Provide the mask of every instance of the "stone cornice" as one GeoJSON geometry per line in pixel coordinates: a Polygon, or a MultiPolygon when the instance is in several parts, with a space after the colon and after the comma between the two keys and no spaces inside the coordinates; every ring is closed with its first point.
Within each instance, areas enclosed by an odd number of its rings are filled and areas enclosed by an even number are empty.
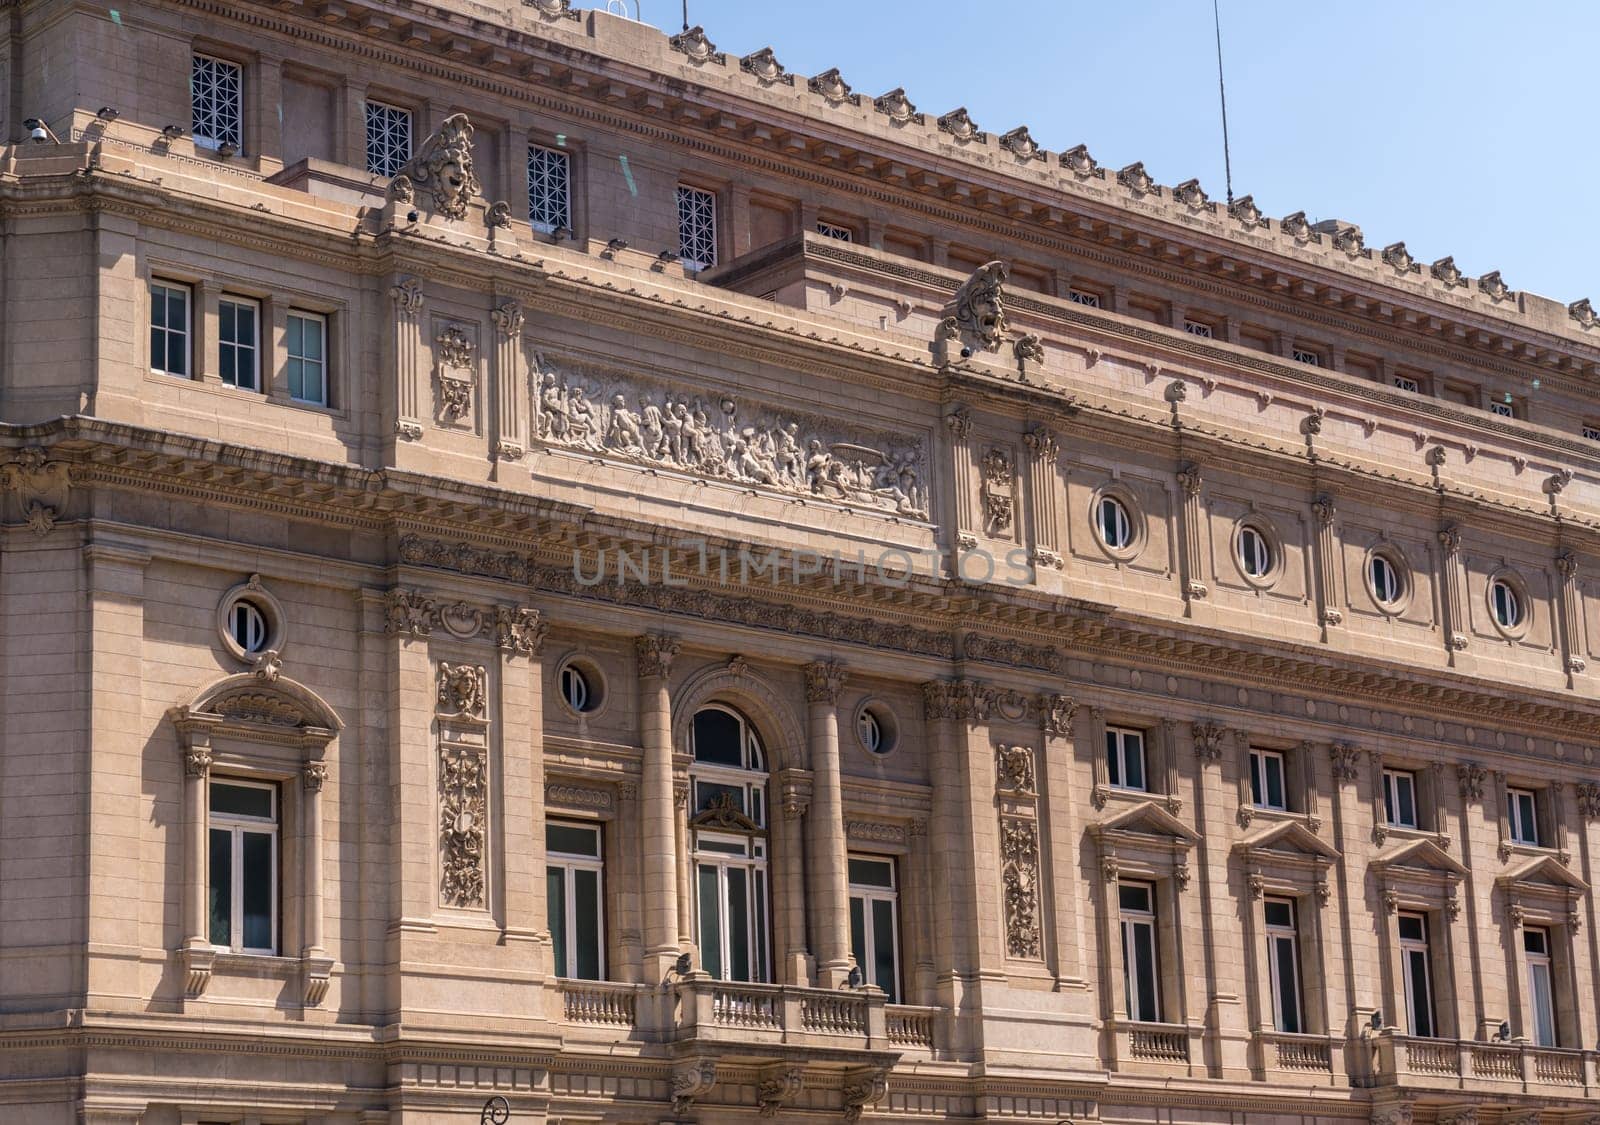
{"type": "MultiPolygon", "coordinates": [[[[1288,284],[1324,289],[1331,283],[1381,293],[1382,302],[1421,304],[1424,317],[1472,317],[1482,326],[1572,348],[1597,347],[1577,324],[1556,334],[1512,319],[1526,301],[1521,293],[1498,303],[1469,284],[1465,296],[1422,275],[1400,287],[1373,251],[1335,254],[1322,236],[1294,237],[1270,218],[1246,223],[1215,202],[1184,203],[1160,188],[1141,193],[1094,173],[1083,177],[1052,160],[1006,160],[997,138],[955,143],[931,122],[879,136],[862,127],[872,120],[870,108],[822,110],[820,102],[804,111],[740,71],[736,60],[694,68],[659,42],[653,67],[610,57],[607,43],[571,21],[528,20],[515,30],[418,4],[353,2],[340,6],[350,30],[323,21],[299,20],[266,9],[189,0],[191,6],[269,31],[512,99],[795,177],[830,182],[841,191],[877,197],[969,227],[974,225],[1078,254],[1106,223],[1146,237],[1129,239],[1152,261],[1183,256],[1185,249],[1259,261],[1268,273],[1291,272],[1288,284]],[[735,145],[711,139],[749,126],[800,140],[799,151],[827,143],[872,153],[867,168],[878,180],[818,173],[815,160],[776,159],[756,144],[735,145]],[[472,49],[447,62],[422,47],[408,52],[382,39],[383,31],[416,23],[472,49]],[[977,206],[959,210],[929,200],[951,178],[978,187],[965,193],[968,201],[998,212],[979,221],[977,206]],[[669,116],[672,129],[650,124],[650,112],[669,116]],[[1062,214],[1064,204],[1085,213],[1079,221],[1062,214]],[[559,75],[562,81],[527,82],[529,73],[550,79],[559,75]],[[1060,239],[1054,227],[1070,230],[1077,238],[1060,239]],[[917,184],[921,191],[894,188],[897,183],[917,184]],[[696,101],[692,113],[675,110],[696,101]],[[637,113],[617,111],[632,102],[637,113]]],[[[1250,280],[1248,267],[1233,280],[1239,286],[1250,280]]]]}

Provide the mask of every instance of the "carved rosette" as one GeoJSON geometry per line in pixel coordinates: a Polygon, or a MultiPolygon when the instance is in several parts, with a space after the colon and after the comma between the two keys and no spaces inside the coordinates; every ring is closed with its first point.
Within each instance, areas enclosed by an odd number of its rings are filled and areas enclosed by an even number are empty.
{"type": "Polygon", "coordinates": [[[808,702],[821,702],[829,704],[836,704],[840,693],[847,679],[847,671],[843,665],[835,661],[809,663],[803,667],[808,702]]]}

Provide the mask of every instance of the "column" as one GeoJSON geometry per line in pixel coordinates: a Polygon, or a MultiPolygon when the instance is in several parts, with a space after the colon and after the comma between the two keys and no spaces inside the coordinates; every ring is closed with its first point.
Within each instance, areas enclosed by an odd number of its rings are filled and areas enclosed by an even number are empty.
{"type": "Polygon", "coordinates": [[[309,1008],[321,1004],[330,986],[334,958],[328,956],[323,946],[324,922],[323,865],[323,816],[321,795],[330,771],[324,759],[326,744],[319,744],[315,750],[317,757],[308,758],[301,770],[302,795],[300,840],[303,858],[302,879],[302,1003],[309,1008]]]}
{"type": "Polygon", "coordinates": [[[1460,555],[1461,537],[1459,526],[1452,522],[1444,525],[1437,534],[1440,550],[1440,561],[1442,628],[1450,665],[1455,666],[1457,659],[1456,654],[1466,649],[1468,644],[1465,625],[1464,577],[1460,555]]]}
{"type": "Polygon", "coordinates": [[[1315,522],[1313,546],[1315,554],[1317,584],[1316,588],[1318,619],[1322,629],[1322,640],[1328,641],[1328,628],[1342,624],[1342,613],[1338,606],[1338,592],[1337,577],[1338,549],[1333,525],[1337,514],[1333,497],[1321,493],[1311,504],[1315,522]]]}
{"type": "Polygon", "coordinates": [[[421,374],[419,367],[421,352],[421,322],[424,303],[423,284],[419,278],[407,277],[396,281],[388,291],[394,306],[395,433],[402,439],[416,440],[422,437],[421,374]]]}
{"type": "Polygon", "coordinates": [[[500,668],[500,713],[499,736],[503,776],[502,847],[505,895],[504,933],[506,942],[538,942],[537,963],[540,972],[551,973],[545,874],[545,796],[541,649],[548,628],[537,609],[519,606],[496,606],[494,633],[500,668]]]}
{"type": "MultiPolygon", "coordinates": [[[[1364,1026],[1374,1010],[1382,1010],[1386,1020],[1392,1017],[1383,980],[1386,964],[1369,928],[1359,949],[1355,942],[1357,903],[1366,914],[1365,877],[1359,873],[1352,873],[1348,862],[1339,862],[1333,869],[1338,904],[1340,949],[1347,991],[1342,1009],[1352,1013],[1357,1024],[1364,1026]]],[[[1347,742],[1334,742],[1330,748],[1330,770],[1333,787],[1331,809],[1334,844],[1343,857],[1358,855],[1370,845],[1371,809],[1360,799],[1359,788],[1361,750],[1347,742]]],[[[1365,1063],[1359,1063],[1351,1068],[1355,1074],[1365,1063]]]]}
{"type": "Polygon", "coordinates": [[[640,804],[640,851],[642,862],[644,982],[654,985],[664,981],[680,950],[679,888],[670,704],[668,681],[671,663],[681,647],[676,638],[665,634],[647,634],[636,638],[638,677],[638,707],[643,758],[640,804]]]}
{"type": "MultiPolygon", "coordinates": [[[[642,932],[640,928],[642,907],[641,884],[642,873],[638,848],[632,839],[617,839],[621,832],[614,834],[607,855],[608,865],[615,856],[617,877],[611,884],[618,908],[609,960],[615,967],[614,978],[627,983],[641,983],[640,967],[643,959],[642,932]]],[[[631,777],[617,785],[618,807],[616,828],[640,824],[639,782],[631,777]]]]}
{"type": "Polygon", "coordinates": [[[1053,924],[1053,966],[1058,988],[1084,989],[1086,978],[1082,957],[1086,947],[1075,845],[1079,832],[1076,822],[1071,776],[1074,759],[1074,718],[1078,705],[1065,695],[1050,695],[1039,698],[1043,748],[1042,799],[1048,812],[1042,819],[1043,837],[1041,847],[1052,887],[1050,914],[1053,924]]]}
{"type": "Polygon", "coordinates": [[[282,123],[279,108],[282,102],[282,60],[276,56],[261,52],[253,69],[254,89],[251,136],[247,136],[247,154],[259,158],[262,176],[270,176],[283,167],[282,123]]]}
{"type": "Polygon", "coordinates": [[[209,774],[212,762],[209,731],[194,730],[187,733],[183,753],[184,777],[183,800],[184,813],[183,900],[184,937],[181,949],[210,952],[211,947],[208,930],[205,870],[207,851],[207,809],[209,774]]]}
{"type": "Polygon", "coordinates": [[[393,819],[390,831],[389,896],[391,940],[389,955],[392,965],[405,961],[405,935],[435,933],[432,917],[437,900],[438,820],[436,789],[435,700],[438,695],[427,643],[438,614],[434,602],[414,590],[395,589],[387,594],[386,628],[390,635],[390,707],[393,718],[388,730],[390,804],[393,819]]]}
{"type": "Polygon", "coordinates": [[[775,925],[780,925],[783,955],[778,978],[781,983],[803,986],[811,984],[814,969],[805,931],[807,920],[803,823],[810,809],[812,790],[810,774],[805,770],[787,769],[778,777],[782,817],[773,824],[777,833],[775,856],[781,870],[781,881],[774,880],[774,891],[781,891],[782,896],[775,925]]]}
{"type": "Polygon", "coordinates": [[[1572,551],[1564,549],[1557,554],[1554,561],[1558,574],[1558,590],[1560,617],[1560,635],[1564,668],[1569,689],[1575,686],[1575,677],[1586,669],[1586,662],[1582,653],[1582,637],[1580,613],[1580,595],[1577,582],[1577,557],[1572,551]]]}
{"type": "Polygon", "coordinates": [[[969,437],[971,429],[970,411],[958,403],[945,416],[945,423],[950,436],[950,455],[953,485],[947,518],[953,533],[952,549],[956,552],[976,548],[977,541],[972,532],[973,468],[969,437]]]}
{"type": "MultiPolygon", "coordinates": [[[[1225,729],[1211,723],[1196,723],[1189,726],[1194,748],[1195,828],[1201,836],[1195,847],[1199,875],[1202,964],[1198,972],[1186,969],[1184,976],[1204,986],[1195,991],[1207,997],[1206,1035],[1210,1043],[1208,1066],[1213,1077],[1239,1080],[1248,1078],[1249,1035],[1242,1004],[1243,957],[1219,951],[1235,947],[1234,912],[1223,907],[1233,905],[1226,848],[1230,834],[1227,789],[1222,777],[1222,760],[1231,751],[1237,760],[1248,752],[1243,732],[1225,729]]],[[[1168,745],[1167,750],[1177,759],[1176,746],[1168,745]]],[[[1188,1012],[1185,1017],[1192,1021],[1196,1013],[1188,1012]]],[[[1175,723],[1168,738],[1177,733],[1175,723]]]]}
{"type": "Polygon", "coordinates": [[[521,301],[506,298],[491,312],[495,327],[496,347],[492,374],[495,384],[494,432],[492,442],[496,479],[500,479],[501,463],[521,460],[527,448],[522,363],[522,332],[524,316],[521,301]]]}
{"type": "Polygon", "coordinates": [[[1178,471],[1177,477],[1181,490],[1181,517],[1179,526],[1182,568],[1181,576],[1186,615],[1192,615],[1194,603],[1207,597],[1209,591],[1203,580],[1203,511],[1201,503],[1202,474],[1199,465],[1187,461],[1178,471]]]}
{"type": "Polygon", "coordinates": [[[1059,570],[1064,566],[1058,549],[1057,534],[1059,515],[1056,465],[1059,449],[1055,434],[1040,425],[1024,434],[1024,442],[1030,454],[1027,496],[1033,546],[1030,561],[1036,569],[1051,568],[1059,570]]]}
{"type": "Polygon", "coordinates": [[[930,877],[928,822],[924,817],[910,821],[907,840],[906,909],[905,913],[907,932],[914,936],[908,950],[914,961],[906,975],[907,1002],[926,1006],[936,1002],[936,986],[934,950],[935,932],[939,926],[939,917],[933,901],[932,881],[930,877]]]}
{"type": "Polygon", "coordinates": [[[814,778],[810,810],[805,820],[809,866],[809,906],[814,928],[818,987],[832,989],[845,982],[851,966],[846,838],[843,819],[837,702],[846,678],[846,671],[838,662],[808,663],[804,668],[807,694],[810,755],[814,778]]]}
{"type": "Polygon", "coordinates": [[[672,788],[674,813],[673,818],[676,862],[675,866],[677,893],[676,909],[677,923],[677,947],[680,951],[696,949],[694,925],[691,910],[693,900],[691,884],[693,866],[689,860],[690,850],[688,820],[690,815],[689,808],[690,782],[685,771],[675,771],[672,788]]]}

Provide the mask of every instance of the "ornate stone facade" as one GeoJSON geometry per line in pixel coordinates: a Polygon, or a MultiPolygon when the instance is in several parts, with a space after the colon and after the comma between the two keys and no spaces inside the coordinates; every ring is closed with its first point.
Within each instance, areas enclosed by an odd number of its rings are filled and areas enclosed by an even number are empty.
{"type": "Polygon", "coordinates": [[[914,90],[858,95],[837,69],[796,77],[770,47],[736,58],[695,26],[671,35],[568,0],[235,5],[143,0],[104,6],[14,5],[10,105],[41,116],[59,142],[9,144],[0,163],[6,356],[0,382],[0,974],[0,1120],[21,1125],[335,1125],[952,1120],[1265,1125],[1587,1119],[1600,1065],[1592,873],[1599,867],[1600,462],[1585,432],[1600,366],[1591,301],[1556,302],[1331,224],[1157,182],[1142,163],[1103,169],[1083,145],[918,109],[914,90]],[[255,386],[225,362],[222,324],[255,309],[255,386]],[[184,130],[199,97],[240,132],[229,153],[184,130]],[[366,110],[402,114],[413,144],[366,152],[366,110]],[[695,245],[661,244],[696,216],[695,245]]]}

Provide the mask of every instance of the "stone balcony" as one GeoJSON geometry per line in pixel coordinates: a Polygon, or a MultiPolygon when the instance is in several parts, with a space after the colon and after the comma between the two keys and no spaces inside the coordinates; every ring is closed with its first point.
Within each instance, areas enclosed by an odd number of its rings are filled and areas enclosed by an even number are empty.
{"type": "Polygon", "coordinates": [[[1204,1073],[1200,1040],[1203,1034],[1203,1028],[1186,1024],[1114,1020],[1106,1022],[1112,1069],[1140,1073],[1154,1073],[1168,1075],[1204,1073]]]}
{"type": "Polygon", "coordinates": [[[1370,1054],[1369,1084],[1379,1087],[1399,1087],[1420,1093],[1463,1091],[1536,1095],[1554,1097],[1590,1096],[1596,1088],[1598,1053],[1590,1050],[1539,1047],[1525,1042],[1493,1042],[1412,1037],[1387,1029],[1367,1037],[1370,1054]]]}
{"type": "Polygon", "coordinates": [[[1286,1033],[1274,1031],[1259,1031],[1253,1036],[1251,1065],[1253,1073],[1258,1080],[1276,1083],[1289,1082],[1303,1084],[1309,1081],[1334,1086],[1346,1083],[1345,1040],[1327,1035],[1286,1033]]]}

